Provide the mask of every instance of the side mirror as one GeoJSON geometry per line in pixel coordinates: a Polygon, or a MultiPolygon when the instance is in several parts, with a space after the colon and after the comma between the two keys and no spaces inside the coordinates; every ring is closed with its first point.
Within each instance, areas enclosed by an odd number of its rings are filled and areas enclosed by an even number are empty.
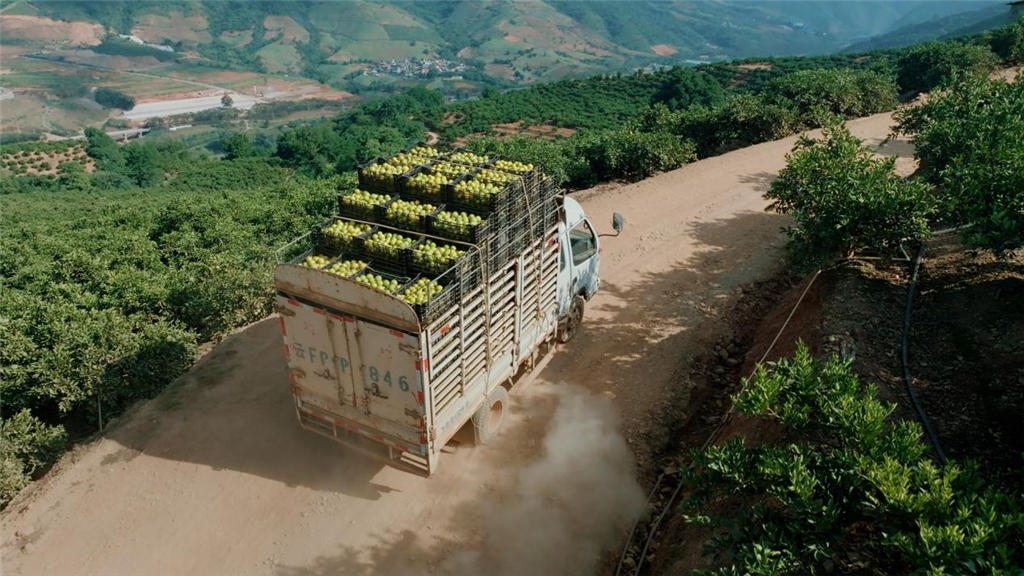
{"type": "Polygon", "coordinates": [[[612,226],[614,230],[615,230],[617,234],[621,232],[625,224],[625,219],[623,215],[617,212],[613,213],[612,226]]]}

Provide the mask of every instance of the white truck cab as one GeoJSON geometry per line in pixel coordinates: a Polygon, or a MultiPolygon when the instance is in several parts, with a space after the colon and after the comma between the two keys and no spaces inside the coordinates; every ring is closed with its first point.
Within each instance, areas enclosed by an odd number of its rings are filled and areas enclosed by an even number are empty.
{"type": "MultiPolygon", "coordinates": [[[[582,320],[585,302],[590,300],[600,287],[600,244],[599,235],[580,204],[572,198],[565,197],[563,201],[563,217],[559,223],[559,237],[564,239],[560,251],[559,274],[559,340],[564,343],[569,341],[577,333],[582,320]]],[[[613,221],[613,227],[617,233],[621,231],[624,221],[621,215],[615,214],[613,221]]]]}

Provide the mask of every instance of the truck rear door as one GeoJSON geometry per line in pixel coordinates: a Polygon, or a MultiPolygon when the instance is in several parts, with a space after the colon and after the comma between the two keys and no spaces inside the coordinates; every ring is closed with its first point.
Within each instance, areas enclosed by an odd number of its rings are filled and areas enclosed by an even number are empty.
{"type": "Polygon", "coordinates": [[[289,362],[290,378],[301,402],[310,404],[373,429],[419,443],[424,411],[418,340],[417,336],[279,295],[278,304],[289,362]]]}
{"type": "Polygon", "coordinates": [[[350,362],[342,355],[338,355],[334,341],[338,339],[334,333],[339,328],[336,321],[329,322],[325,311],[279,295],[277,301],[289,366],[290,379],[294,385],[302,390],[304,400],[322,408],[336,412],[340,406],[345,405],[352,407],[356,405],[350,362]]]}
{"type": "Polygon", "coordinates": [[[418,353],[418,340],[415,336],[359,319],[345,324],[346,357],[350,360],[354,369],[350,373],[353,378],[359,408],[367,414],[404,426],[419,430],[422,417],[423,394],[421,389],[418,353]]]}

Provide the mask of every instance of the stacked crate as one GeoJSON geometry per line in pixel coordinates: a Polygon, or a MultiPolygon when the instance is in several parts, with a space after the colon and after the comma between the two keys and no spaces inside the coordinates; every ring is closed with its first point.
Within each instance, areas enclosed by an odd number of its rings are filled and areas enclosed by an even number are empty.
{"type": "Polygon", "coordinates": [[[408,300],[425,324],[430,323],[475,288],[487,277],[514,259],[550,230],[557,221],[557,187],[540,166],[480,155],[458,149],[448,152],[419,144],[386,159],[373,160],[360,168],[358,188],[338,195],[339,216],[321,225],[311,237],[314,247],[292,261],[320,269],[344,270],[348,277],[390,290],[398,297],[410,294],[408,300]],[[425,284],[433,291],[424,302],[410,302],[414,286],[425,284]]]}

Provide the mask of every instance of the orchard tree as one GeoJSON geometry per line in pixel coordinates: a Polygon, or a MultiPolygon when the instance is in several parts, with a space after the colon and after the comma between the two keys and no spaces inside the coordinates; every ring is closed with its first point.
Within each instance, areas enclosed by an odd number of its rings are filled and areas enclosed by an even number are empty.
{"type": "Polygon", "coordinates": [[[848,118],[857,117],[893,109],[898,105],[896,85],[894,79],[878,72],[835,69],[813,69],[794,72],[773,81],[768,88],[768,93],[776,100],[780,100],[784,103],[794,103],[805,121],[813,124],[814,111],[822,110],[848,118]]]}
{"type": "Polygon", "coordinates": [[[897,81],[902,91],[915,93],[928,91],[952,79],[956,73],[963,72],[979,76],[985,76],[996,66],[997,58],[987,46],[961,44],[953,42],[931,42],[906,49],[896,60],[897,81]]]}
{"type": "Polygon", "coordinates": [[[246,135],[241,133],[233,133],[221,141],[221,146],[224,150],[227,159],[231,160],[250,157],[254,155],[255,153],[252,143],[246,135]]]}
{"type": "Polygon", "coordinates": [[[949,225],[971,225],[962,233],[969,244],[1001,253],[1024,246],[1024,84],[961,75],[948,91],[938,95],[922,106],[908,109],[898,115],[897,133],[912,134],[916,156],[920,159],[925,177],[937,185],[939,204],[939,218],[949,225]]]}
{"type": "Polygon", "coordinates": [[[687,68],[676,68],[665,74],[665,79],[651,98],[652,103],[661,103],[673,110],[682,110],[694,105],[707,106],[714,106],[722,104],[726,98],[725,92],[717,80],[708,74],[687,68]]]}
{"type": "Polygon", "coordinates": [[[886,255],[895,254],[902,243],[923,238],[928,234],[928,217],[932,212],[931,187],[920,180],[904,180],[895,173],[895,158],[877,158],[872,150],[852,134],[840,118],[826,118],[822,139],[802,136],[787,157],[787,164],[765,195],[772,202],[768,209],[794,218],[795,226],[787,228],[793,257],[799,265],[821,265],[836,257],[849,256],[863,250],[886,255]]]}
{"type": "Polygon", "coordinates": [[[861,383],[848,361],[839,358],[815,359],[800,341],[795,356],[758,368],[735,399],[736,413],[784,428],[785,442],[774,445],[737,438],[692,454],[692,462],[682,470],[687,497],[683,504],[688,522],[714,530],[705,551],[715,555],[715,570],[696,572],[704,576],[730,576],[742,574],[802,575],[827,574],[969,574],[1018,575],[1024,562],[1024,549],[1021,545],[1024,509],[1018,495],[993,489],[970,463],[963,466],[953,462],[941,468],[932,464],[918,424],[892,418],[896,405],[881,401],[876,387],[861,383]]]}
{"type": "Polygon", "coordinates": [[[126,164],[124,173],[139,187],[155,186],[162,181],[164,172],[161,166],[160,154],[154,146],[137,143],[124,147],[126,164]]]}
{"type": "Polygon", "coordinates": [[[135,99],[119,91],[107,88],[98,88],[94,94],[94,100],[99,104],[105,108],[114,108],[126,111],[131,110],[135,105],[135,99]]]}
{"type": "Polygon", "coordinates": [[[86,148],[87,154],[94,159],[98,167],[102,170],[118,170],[124,166],[125,161],[120,149],[115,141],[102,130],[92,127],[87,127],[84,132],[87,141],[86,148]]]}
{"type": "Polygon", "coordinates": [[[59,173],[58,184],[61,189],[69,191],[81,192],[88,191],[91,187],[91,180],[81,163],[74,161],[67,161],[60,164],[59,169],[59,173]]]}
{"type": "Polygon", "coordinates": [[[989,33],[988,42],[993,52],[1008,64],[1019,64],[1024,63],[1024,15],[1021,15],[1015,23],[1009,26],[999,28],[989,33]]]}

